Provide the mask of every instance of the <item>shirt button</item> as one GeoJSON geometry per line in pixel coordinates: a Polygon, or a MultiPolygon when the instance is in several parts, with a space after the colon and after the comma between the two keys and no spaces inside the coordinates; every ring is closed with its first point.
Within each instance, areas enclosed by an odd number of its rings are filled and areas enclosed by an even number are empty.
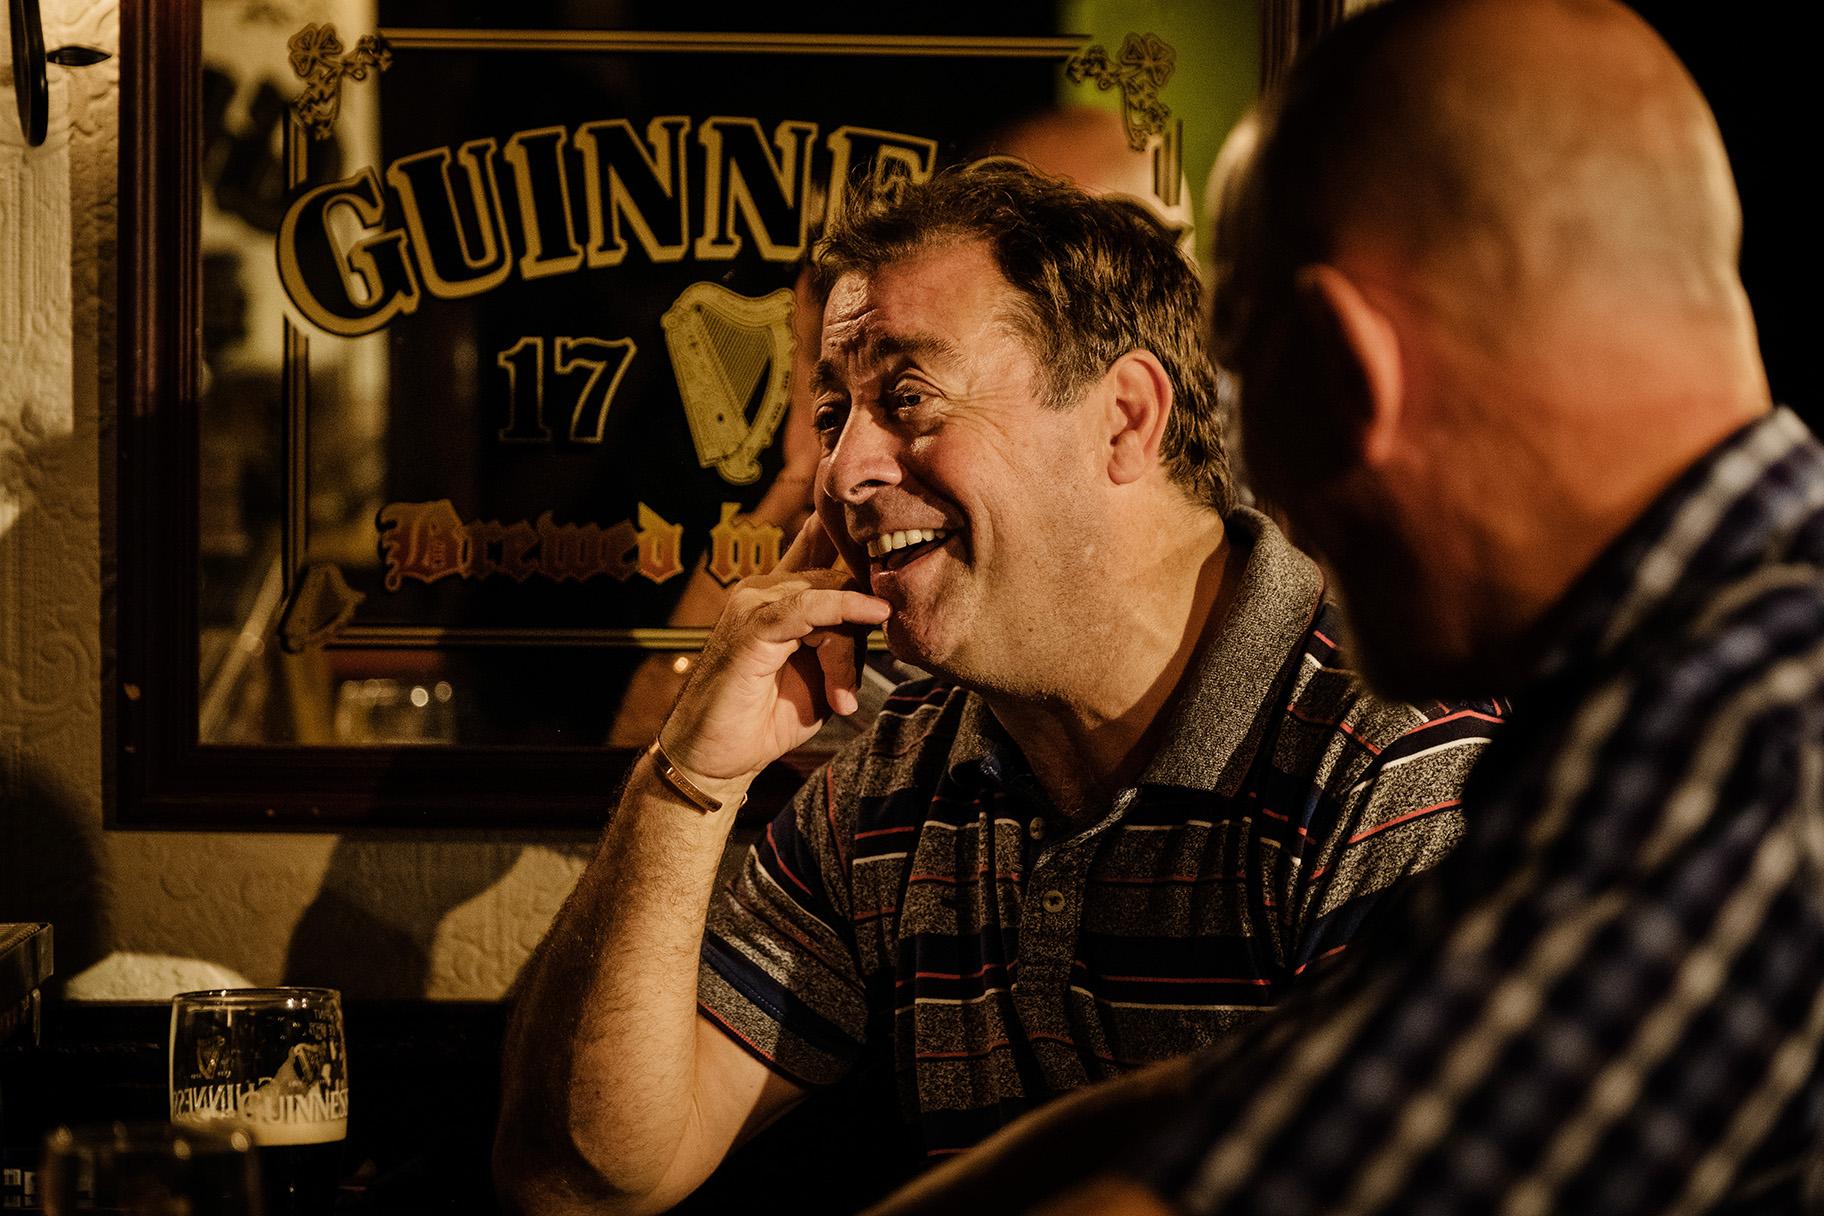
{"type": "Polygon", "coordinates": [[[1063,911],[1066,903],[1065,897],[1062,892],[1056,889],[1051,889],[1042,894],[1042,906],[1046,912],[1055,914],[1063,911]]]}
{"type": "Polygon", "coordinates": [[[1044,838],[1046,831],[1045,822],[1042,817],[1034,817],[1028,824],[1027,833],[1030,839],[1037,841],[1044,838]]]}

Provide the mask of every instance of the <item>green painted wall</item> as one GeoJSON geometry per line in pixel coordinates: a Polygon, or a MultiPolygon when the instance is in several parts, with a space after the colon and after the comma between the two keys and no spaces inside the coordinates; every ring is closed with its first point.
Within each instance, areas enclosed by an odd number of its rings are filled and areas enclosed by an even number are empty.
{"type": "MultiPolygon", "coordinates": [[[[1207,174],[1226,134],[1256,98],[1259,86],[1260,20],[1258,0],[1065,0],[1060,12],[1060,30],[1085,35],[1115,55],[1127,33],[1156,34],[1176,51],[1176,69],[1159,95],[1174,117],[1184,120],[1184,172],[1198,213],[1207,174]]],[[[1119,96],[1116,90],[1100,90],[1088,81],[1078,86],[1065,81],[1059,101],[1119,109],[1119,96]]],[[[1198,232],[1200,251],[1205,234],[1198,232]]]]}

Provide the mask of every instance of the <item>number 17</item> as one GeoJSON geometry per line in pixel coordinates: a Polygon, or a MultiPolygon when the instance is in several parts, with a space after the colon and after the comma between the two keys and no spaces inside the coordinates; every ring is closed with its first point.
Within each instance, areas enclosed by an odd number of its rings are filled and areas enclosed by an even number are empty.
{"type": "MultiPolygon", "coordinates": [[[[572,413],[569,438],[572,442],[595,444],[602,442],[609,407],[637,349],[631,338],[608,340],[592,337],[559,337],[555,338],[550,370],[554,375],[567,377],[586,370],[572,413]]],[[[552,434],[545,422],[545,340],[538,336],[527,336],[497,355],[495,363],[506,371],[508,382],[508,410],[506,424],[496,433],[500,442],[551,442],[552,434]]]]}

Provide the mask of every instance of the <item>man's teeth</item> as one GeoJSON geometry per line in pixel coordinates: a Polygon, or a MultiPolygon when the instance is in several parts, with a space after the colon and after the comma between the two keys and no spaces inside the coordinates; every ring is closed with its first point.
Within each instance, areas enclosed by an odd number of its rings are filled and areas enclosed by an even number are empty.
{"type": "Polygon", "coordinates": [[[950,531],[945,529],[907,529],[883,534],[870,540],[865,547],[869,558],[879,558],[890,552],[915,544],[940,540],[950,535],[950,531]]]}

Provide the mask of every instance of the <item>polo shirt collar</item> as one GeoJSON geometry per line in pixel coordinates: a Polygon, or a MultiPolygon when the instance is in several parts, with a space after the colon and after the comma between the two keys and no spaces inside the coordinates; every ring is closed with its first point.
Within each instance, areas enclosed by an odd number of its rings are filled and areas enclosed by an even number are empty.
{"type": "Polygon", "coordinates": [[[965,696],[958,728],[948,752],[952,777],[973,772],[993,784],[1003,783],[1011,773],[1029,771],[1024,758],[983,698],[974,691],[965,696]]]}
{"type": "Polygon", "coordinates": [[[1266,726],[1278,717],[1281,706],[1272,691],[1290,662],[1295,662],[1320,607],[1323,579],[1316,565],[1293,545],[1267,516],[1246,507],[1235,509],[1224,519],[1230,545],[1248,552],[1226,619],[1206,621],[1203,639],[1181,684],[1161,746],[1144,771],[1142,783],[1208,790],[1230,797],[1238,794],[1266,726]]]}

